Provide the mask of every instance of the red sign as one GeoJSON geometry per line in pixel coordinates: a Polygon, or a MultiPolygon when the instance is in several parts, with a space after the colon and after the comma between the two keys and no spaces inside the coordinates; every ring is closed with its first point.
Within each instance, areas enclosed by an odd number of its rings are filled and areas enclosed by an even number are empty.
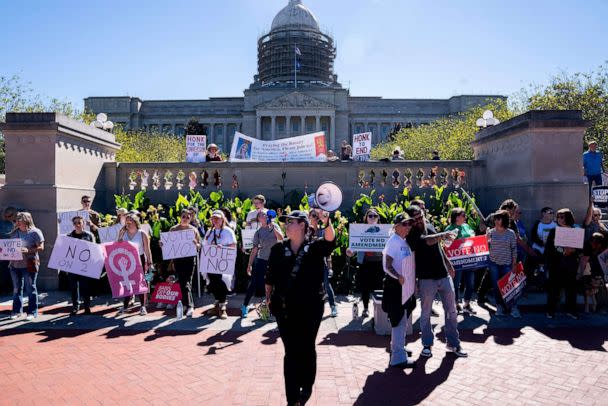
{"type": "Polygon", "coordinates": [[[505,302],[509,304],[519,297],[523,292],[523,290],[526,284],[526,275],[525,275],[522,263],[521,262],[517,264],[517,268],[515,272],[511,271],[508,273],[498,281],[498,286],[501,294],[505,302]]]}
{"type": "Polygon", "coordinates": [[[103,244],[106,255],[105,264],[113,298],[125,297],[148,292],[148,287],[144,277],[143,269],[137,246],[130,242],[123,241],[111,243],[103,244]]]}
{"type": "Polygon", "coordinates": [[[480,236],[458,239],[453,242],[449,247],[445,247],[445,251],[448,258],[452,264],[455,270],[460,270],[477,269],[486,267],[489,259],[489,251],[487,239],[486,235],[480,236]]]}
{"type": "Polygon", "coordinates": [[[158,283],[156,286],[152,296],[151,301],[156,303],[175,304],[182,298],[182,293],[180,287],[178,283],[165,282],[163,283],[158,283]]]}
{"type": "Polygon", "coordinates": [[[318,156],[322,154],[325,155],[327,154],[326,147],[325,138],[325,134],[321,134],[323,135],[319,135],[314,138],[315,146],[315,155],[318,156]]]}

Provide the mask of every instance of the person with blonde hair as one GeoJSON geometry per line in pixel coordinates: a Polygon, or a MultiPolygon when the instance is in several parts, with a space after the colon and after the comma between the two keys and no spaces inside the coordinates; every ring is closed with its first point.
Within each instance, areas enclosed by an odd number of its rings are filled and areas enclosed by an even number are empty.
{"type": "Polygon", "coordinates": [[[38,314],[38,297],[36,285],[40,262],[38,253],[44,250],[44,237],[41,231],[35,227],[32,215],[28,212],[18,212],[16,216],[15,228],[9,233],[10,238],[22,240],[22,247],[23,259],[10,261],[9,266],[11,276],[13,284],[13,305],[11,319],[15,319],[20,318],[23,310],[23,295],[24,287],[28,298],[27,320],[31,320],[37,318],[38,314]]]}

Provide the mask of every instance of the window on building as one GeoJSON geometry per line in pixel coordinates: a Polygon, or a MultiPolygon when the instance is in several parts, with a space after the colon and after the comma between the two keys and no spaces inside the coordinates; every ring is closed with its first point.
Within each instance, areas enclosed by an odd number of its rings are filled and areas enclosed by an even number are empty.
{"type": "Polygon", "coordinates": [[[182,137],[185,135],[185,126],[182,124],[176,124],[175,129],[175,135],[182,137]]]}

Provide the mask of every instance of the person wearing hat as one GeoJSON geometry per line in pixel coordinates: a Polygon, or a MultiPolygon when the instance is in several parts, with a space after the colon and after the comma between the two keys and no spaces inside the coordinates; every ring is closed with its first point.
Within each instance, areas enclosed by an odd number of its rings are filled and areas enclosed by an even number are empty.
{"type": "Polygon", "coordinates": [[[125,224],[126,218],[125,216],[130,213],[129,212],[126,208],[117,208],[116,211],[117,215],[116,219],[115,224],[120,224],[124,226],[125,224]]]}
{"type": "MultiPolygon", "coordinates": [[[[220,210],[213,210],[211,217],[212,227],[207,232],[203,241],[203,245],[215,245],[225,247],[236,247],[236,238],[234,232],[229,226],[224,213],[220,210]]],[[[226,319],[227,315],[226,306],[227,306],[226,299],[228,291],[232,285],[232,281],[234,274],[229,275],[223,274],[210,274],[203,275],[208,283],[208,288],[215,298],[215,306],[206,314],[218,316],[222,319],[226,319]]]]}
{"type": "Polygon", "coordinates": [[[224,161],[219,153],[219,149],[217,145],[213,143],[212,143],[208,145],[207,150],[206,160],[207,162],[218,161],[224,161]]]}
{"type": "Polygon", "coordinates": [[[297,210],[279,218],[285,225],[287,239],[273,246],[268,261],[268,268],[265,279],[266,299],[272,313],[276,318],[281,338],[285,348],[284,365],[285,388],[288,405],[304,404],[311,396],[316,374],[316,354],[315,343],[324,308],[324,299],[323,282],[325,266],[324,258],[333,252],[335,245],[335,232],[329,216],[323,216],[321,220],[325,226],[324,238],[311,239],[309,232],[309,219],[306,212],[297,210]]]}
{"type": "Polygon", "coordinates": [[[583,155],[583,163],[584,175],[587,177],[590,193],[594,182],[596,186],[600,186],[603,184],[602,179],[602,174],[604,173],[603,160],[603,156],[601,152],[597,151],[598,142],[593,140],[588,143],[588,150],[583,155]]]}
{"type": "Polygon", "coordinates": [[[416,301],[414,294],[415,288],[415,265],[414,256],[406,239],[413,226],[413,221],[407,213],[400,213],[393,219],[393,229],[394,233],[387,242],[382,252],[382,264],[385,275],[383,292],[382,309],[386,312],[391,324],[391,352],[389,366],[399,368],[411,368],[415,367],[415,361],[409,359],[405,346],[406,324],[409,316],[415,307],[416,301]],[[409,297],[404,297],[404,292],[409,292],[409,297]]]}
{"type": "Polygon", "coordinates": [[[393,151],[393,154],[391,158],[393,161],[398,160],[404,160],[403,156],[402,155],[400,147],[397,146],[393,151]]]}

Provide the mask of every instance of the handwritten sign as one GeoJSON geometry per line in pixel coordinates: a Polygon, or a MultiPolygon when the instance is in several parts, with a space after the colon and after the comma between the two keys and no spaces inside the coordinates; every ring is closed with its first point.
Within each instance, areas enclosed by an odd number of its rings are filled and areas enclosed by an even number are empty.
{"type": "Polygon", "coordinates": [[[388,224],[349,224],[349,248],[354,251],[381,252],[384,248],[389,237],[392,226],[388,224]]]}
{"type": "Polygon", "coordinates": [[[202,274],[212,274],[233,275],[234,273],[237,252],[236,248],[230,247],[224,247],[216,245],[203,245],[201,251],[199,266],[199,272],[202,274]]]}
{"type": "Polygon", "coordinates": [[[63,235],[59,235],[56,240],[48,264],[49,268],[96,279],[100,279],[104,264],[104,253],[103,248],[99,245],[94,243],[63,235]]]}
{"type": "Polygon", "coordinates": [[[463,270],[483,268],[487,266],[489,258],[489,247],[486,235],[455,240],[449,247],[444,248],[447,258],[449,259],[455,270],[463,270]]]}
{"type": "Polygon", "coordinates": [[[164,260],[197,256],[197,249],[194,241],[195,239],[195,230],[180,230],[182,231],[165,232],[160,234],[160,240],[162,244],[162,255],[164,260]]]}
{"type": "Polygon", "coordinates": [[[241,233],[243,248],[244,249],[248,250],[253,248],[253,240],[255,233],[258,230],[251,228],[253,229],[243,229],[242,228],[241,233]]]}
{"type": "Polygon", "coordinates": [[[0,239],[0,260],[23,260],[23,255],[21,251],[22,245],[22,239],[0,239]]]}
{"type": "Polygon", "coordinates": [[[565,247],[582,249],[584,244],[584,240],[585,232],[583,228],[560,227],[556,227],[555,242],[555,247],[565,247]]]}
{"type": "Polygon", "coordinates": [[[173,304],[177,304],[178,301],[182,299],[182,293],[180,287],[178,283],[163,282],[157,284],[151,298],[151,302],[160,303],[173,304]]]}
{"type": "Polygon", "coordinates": [[[186,162],[197,163],[206,162],[206,146],[207,142],[206,135],[186,135],[186,162]]]}
{"type": "Polygon", "coordinates": [[[519,297],[520,297],[526,284],[526,275],[525,275],[522,263],[520,262],[517,266],[516,272],[511,271],[501,278],[498,282],[498,286],[501,294],[506,304],[509,305],[519,297]]]}
{"type": "Polygon", "coordinates": [[[367,133],[353,134],[353,143],[352,147],[353,151],[353,161],[369,161],[371,156],[372,140],[372,132],[365,132],[367,133]]]}
{"type": "Polygon", "coordinates": [[[116,298],[148,293],[148,287],[144,277],[143,268],[136,244],[126,241],[102,244],[106,255],[105,265],[113,297],[116,298]]]}
{"type": "Polygon", "coordinates": [[[85,210],[78,211],[73,211],[61,212],[57,214],[58,228],[58,235],[65,235],[71,233],[74,229],[72,219],[77,216],[83,217],[85,224],[85,230],[90,231],[89,220],[89,212],[85,210]]]}
{"type": "Polygon", "coordinates": [[[102,227],[98,228],[98,233],[101,243],[114,242],[118,240],[118,236],[122,226],[121,224],[117,224],[107,227],[102,227]]]}

